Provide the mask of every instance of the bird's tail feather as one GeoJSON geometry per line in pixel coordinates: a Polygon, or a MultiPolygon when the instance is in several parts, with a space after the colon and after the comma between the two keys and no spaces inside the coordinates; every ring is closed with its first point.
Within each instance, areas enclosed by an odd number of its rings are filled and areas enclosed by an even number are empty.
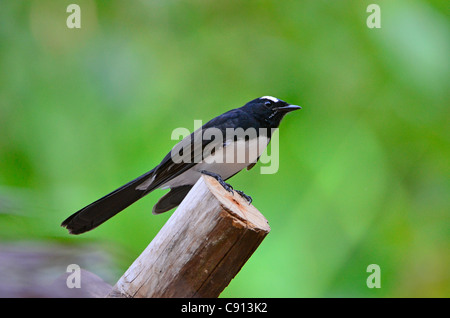
{"type": "Polygon", "coordinates": [[[67,228],[70,234],[80,234],[90,230],[98,226],[150,192],[135,189],[136,187],[152,174],[154,170],[148,172],[124,185],[73,214],[62,222],[61,226],[67,228]]]}

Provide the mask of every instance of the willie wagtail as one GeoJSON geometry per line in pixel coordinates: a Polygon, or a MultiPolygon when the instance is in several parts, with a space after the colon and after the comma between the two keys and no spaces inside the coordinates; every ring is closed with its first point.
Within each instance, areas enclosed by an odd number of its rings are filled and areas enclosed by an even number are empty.
{"type": "MultiPolygon", "coordinates": [[[[278,128],[281,120],[287,113],[302,108],[298,106],[289,104],[272,96],[265,96],[253,100],[239,108],[233,109],[209,121],[199,129],[179,142],[163,159],[155,168],[101,198],[68,217],[60,226],[66,227],[71,234],[81,234],[96,227],[144,196],[156,189],[164,189],[171,188],[169,192],[162,197],[153,208],[153,215],[168,211],[179,205],[203,173],[214,177],[229,191],[233,192],[233,188],[223,181],[228,179],[245,168],[249,170],[253,167],[268,144],[274,129],[278,128]]],[[[251,198],[240,191],[235,191],[251,202],[251,198]]]]}

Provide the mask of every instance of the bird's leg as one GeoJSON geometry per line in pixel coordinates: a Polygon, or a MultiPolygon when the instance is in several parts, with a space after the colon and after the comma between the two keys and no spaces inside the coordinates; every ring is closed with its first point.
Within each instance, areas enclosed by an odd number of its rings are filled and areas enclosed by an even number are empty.
{"type": "Polygon", "coordinates": [[[201,173],[212,177],[216,179],[224,188],[226,190],[234,194],[234,192],[235,191],[242,197],[247,200],[247,201],[250,205],[252,202],[252,198],[244,193],[244,192],[239,190],[235,190],[233,191],[233,187],[229,184],[224,181],[220,175],[209,171],[203,170],[202,169],[201,173]]]}
{"type": "Polygon", "coordinates": [[[224,181],[220,175],[209,171],[203,170],[201,170],[200,173],[210,176],[214,178],[222,185],[224,189],[234,194],[232,186],[224,181]]]}
{"type": "Polygon", "coordinates": [[[235,191],[242,197],[247,200],[249,205],[252,203],[252,198],[244,193],[243,191],[237,190],[233,190],[235,191]]]}

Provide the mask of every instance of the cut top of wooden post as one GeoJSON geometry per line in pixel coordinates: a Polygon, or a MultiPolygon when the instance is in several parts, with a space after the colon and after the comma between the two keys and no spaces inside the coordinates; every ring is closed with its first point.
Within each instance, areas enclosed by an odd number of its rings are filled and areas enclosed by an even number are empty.
{"type": "Polygon", "coordinates": [[[267,221],[260,212],[237,193],[232,194],[226,190],[213,178],[209,176],[202,176],[194,186],[180,205],[153,240],[119,280],[108,297],[217,297],[234,277],[270,231],[267,221]]]}
{"type": "Polygon", "coordinates": [[[231,214],[240,220],[244,222],[249,228],[259,229],[267,232],[271,231],[268,222],[264,216],[251,204],[249,204],[247,200],[243,198],[237,193],[232,194],[224,189],[214,178],[206,175],[203,176],[205,182],[207,186],[211,192],[219,201],[223,208],[227,210],[231,214]]]}

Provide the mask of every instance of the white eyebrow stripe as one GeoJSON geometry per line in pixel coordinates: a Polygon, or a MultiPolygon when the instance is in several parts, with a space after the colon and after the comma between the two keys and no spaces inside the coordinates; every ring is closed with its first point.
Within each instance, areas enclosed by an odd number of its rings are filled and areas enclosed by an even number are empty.
{"type": "Polygon", "coordinates": [[[276,98],[271,96],[264,96],[259,99],[267,99],[272,101],[276,103],[276,102],[280,101],[276,98]]]}

